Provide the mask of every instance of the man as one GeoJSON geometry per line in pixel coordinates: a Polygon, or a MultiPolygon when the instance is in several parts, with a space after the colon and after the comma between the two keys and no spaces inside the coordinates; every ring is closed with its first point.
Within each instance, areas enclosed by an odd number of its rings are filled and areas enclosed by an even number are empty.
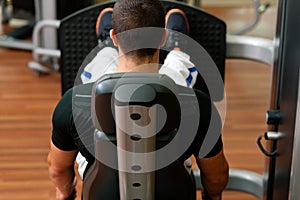
{"type": "MultiPolygon", "coordinates": [[[[164,12],[160,2],[156,0],[120,0],[115,4],[112,19],[112,29],[110,32],[110,37],[114,45],[118,47],[119,56],[117,66],[117,72],[128,72],[135,71],[154,73],[158,72],[159,47],[163,45],[168,36],[166,32],[162,32],[160,36],[153,40],[157,48],[138,49],[133,51],[125,52],[131,44],[130,40],[118,37],[119,34],[132,29],[146,27],[158,27],[165,28],[164,12]],[[151,63],[151,67],[141,67],[151,63]]],[[[65,199],[76,196],[76,180],[74,168],[74,162],[78,152],[79,152],[87,159],[89,164],[86,169],[94,162],[94,158],[86,149],[78,135],[79,130],[76,129],[72,111],[72,93],[74,89],[70,89],[62,98],[58,104],[53,115],[53,131],[48,158],[50,178],[56,186],[56,200],[65,199]]],[[[221,199],[221,195],[228,179],[228,165],[223,152],[222,140],[220,138],[212,151],[204,158],[198,158],[199,145],[202,141],[195,140],[191,146],[187,156],[195,155],[197,162],[202,174],[202,182],[204,187],[203,198],[212,200],[221,199]]],[[[167,15],[166,24],[167,28],[173,29],[174,23],[180,22],[181,31],[187,33],[188,31],[188,24],[184,13],[178,10],[174,10],[167,15]]],[[[199,128],[198,135],[205,135],[206,133],[202,126],[208,128],[209,120],[202,119],[205,117],[210,119],[210,113],[204,114],[201,113],[201,120],[199,128]]],[[[86,110],[86,121],[81,121],[82,123],[91,124],[91,114],[86,110]]],[[[108,39],[108,31],[104,29],[100,30],[100,35],[104,35],[103,40],[108,39]]],[[[205,100],[200,107],[206,107],[210,108],[210,102],[205,100]]],[[[87,135],[93,136],[93,129],[90,125],[90,130],[84,130],[87,135]]],[[[205,95],[196,91],[198,99],[206,99],[205,95]]],[[[87,88],[87,93],[90,92],[91,84],[87,84],[81,87],[87,88]]],[[[179,48],[180,41],[174,41],[174,49],[179,48]]],[[[100,24],[105,22],[104,13],[100,19],[100,24]]],[[[185,82],[190,77],[186,76],[185,82]]]]}

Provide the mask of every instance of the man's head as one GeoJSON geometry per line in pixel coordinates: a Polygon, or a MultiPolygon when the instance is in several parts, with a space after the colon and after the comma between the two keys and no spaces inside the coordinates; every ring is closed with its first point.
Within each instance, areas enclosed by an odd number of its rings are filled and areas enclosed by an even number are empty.
{"type": "Polygon", "coordinates": [[[142,58],[151,56],[155,53],[162,43],[163,38],[165,33],[163,30],[165,25],[164,14],[164,10],[160,1],[158,0],[118,0],[115,4],[112,19],[113,34],[117,35],[117,40],[118,44],[121,49],[126,55],[133,56],[137,56],[142,58]],[[156,27],[161,29],[155,29],[155,31],[151,31],[143,29],[141,29],[145,27],[156,27]],[[151,42],[151,46],[156,48],[146,48],[151,42]],[[141,46],[144,49],[140,49],[141,46]]]}

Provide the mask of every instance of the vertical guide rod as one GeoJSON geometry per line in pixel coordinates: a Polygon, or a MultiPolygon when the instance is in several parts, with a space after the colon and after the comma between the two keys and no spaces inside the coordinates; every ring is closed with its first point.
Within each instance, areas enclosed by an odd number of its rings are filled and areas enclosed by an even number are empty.
{"type": "MultiPolygon", "coordinates": [[[[284,30],[284,26],[285,6],[285,0],[277,0],[277,16],[275,33],[274,40],[274,48],[272,73],[271,86],[270,104],[269,106],[270,110],[275,110],[279,109],[279,103],[280,91],[281,79],[282,69],[280,68],[282,60],[279,55],[282,50],[282,45],[280,44],[281,40],[282,32],[284,30]]],[[[266,200],[273,200],[274,176],[275,174],[276,156],[266,159],[265,170],[265,176],[267,176],[267,181],[265,186],[266,188],[264,198],[266,200]]],[[[275,140],[273,141],[268,141],[269,151],[271,152],[275,152],[277,147],[277,141],[275,140]]],[[[278,126],[274,125],[268,127],[268,131],[278,131],[278,126]]]]}
{"type": "Polygon", "coordinates": [[[289,198],[291,200],[296,200],[300,199],[300,192],[299,188],[300,180],[299,181],[300,173],[300,156],[299,158],[300,152],[300,72],[299,70],[298,81],[298,98],[297,102],[296,121],[294,137],[294,146],[292,158],[292,162],[290,178],[289,198]]]}

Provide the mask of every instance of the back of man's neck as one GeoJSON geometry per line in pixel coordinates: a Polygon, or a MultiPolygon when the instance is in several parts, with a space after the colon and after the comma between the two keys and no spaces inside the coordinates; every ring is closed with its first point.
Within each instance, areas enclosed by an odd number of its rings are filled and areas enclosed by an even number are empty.
{"type": "Polygon", "coordinates": [[[118,61],[118,65],[117,72],[139,72],[154,73],[158,73],[158,56],[154,56],[150,58],[138,59],[136,59],[124,56],[120,56],[118,61]]]}

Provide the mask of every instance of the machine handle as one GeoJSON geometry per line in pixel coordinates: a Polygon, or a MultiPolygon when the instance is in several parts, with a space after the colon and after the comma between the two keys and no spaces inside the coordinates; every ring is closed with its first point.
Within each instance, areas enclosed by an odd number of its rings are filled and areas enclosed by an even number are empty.
{"type": "Polygon", "coordinates": [[[259,137],[257,140],[258,147],[259,147],[263,154],[269,157],[274,157],[278,155],[278,152],[276,150],[272,152],[269,152],[266,150],[265,149],[261,142],[262,138],[264,138],[266,140],[272,140],[272,141],[281,139],[283,137],[282,133],[278,132],[270,131],[267,132],[266,131],[264,135],[259,137]]]}

